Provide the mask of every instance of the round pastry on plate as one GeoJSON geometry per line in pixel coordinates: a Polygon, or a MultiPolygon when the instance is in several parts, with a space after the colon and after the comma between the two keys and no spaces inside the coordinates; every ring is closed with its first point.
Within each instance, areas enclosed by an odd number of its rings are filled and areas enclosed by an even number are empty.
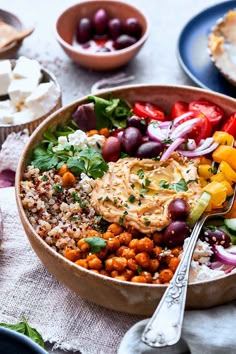
{"type": "Polygon", "coordinates": [[[236,8],[227,12],[224,17],[219,19],[216,24],[213,28],[209,36],[208,45],[210,56],[213,62],[222,75],[228,80],[231,84],[236,85],[236,8]]]}

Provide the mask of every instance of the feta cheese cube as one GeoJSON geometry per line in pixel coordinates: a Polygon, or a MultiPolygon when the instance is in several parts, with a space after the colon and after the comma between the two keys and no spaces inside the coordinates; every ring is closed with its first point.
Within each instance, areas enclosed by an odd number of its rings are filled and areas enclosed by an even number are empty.
{"type": "Polygon", "coordinates": [[[57,88],[53,82],[48,82],[50,83],[42,83],[38,85],[32,93],[32,94],[27,97],[25,101],[25,105],[33,112],[36,118],[38,118],[46,114],[47,113],[54,107],[59,96],[59,92],[57,88]]]}
{"type": "Polygon", "coordinates": [[[78,130],[73,133],[68,135],[68,140],[70,144],[78,148],[85,148],[88,141],[88,138],[85,132],[81,131],[82,130],[78,130]]]}
{"type": "Polygon", "coordinates": [[[13,124],[23,124],[34,120],[35,118],[32,112],[28,109],[24,109],[21,111],[13,113],[13,124]]]}
{"type": "Polygon", "coordinates": [[[21,56],[17,61],[15,66],[13,70],[13,78],[16,79],[25,79],[29,78],[33,81],[37,81],[36,82],[38,85],[42,78],[41,67],[41,66],[38,62],[38,61],[21,56]]]}
{"type": "Polygon", "coordinates": [[[27,79],[20,79],[16,80],[12,80],[9,86],[8,90],[8,94],[13,104],[18,108],[24,104],[26,98],[31,95],[34,90],[36,89],[37,85],[36,81],[35,80],[27,79]]]}
{"type": "Polygon", "coordinates": [[[0,95],[6,95],[8,92],[8,88],[10,84],[12,76],[12,72],[10,60],[0,60],[0,95]]]}
{"type": "Polygon", "coordinates": [[[14,120],[13,115],[14,112],[15,114],[15,109],[13,105],[12,105],[10,100],[3,100],[5,101],[0,101],[0,124],[7,125],[12,124],[14,120]]]}

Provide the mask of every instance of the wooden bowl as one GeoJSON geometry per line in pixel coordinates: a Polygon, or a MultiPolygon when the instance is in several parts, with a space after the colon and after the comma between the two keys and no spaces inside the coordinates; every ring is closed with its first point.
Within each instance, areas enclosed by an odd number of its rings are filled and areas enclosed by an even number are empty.
{"type": "Polygon", "coordinates": [[[59,16],[56,22],[56,37],[59,43],[69,57],[75,62],[86,68],[103,71],[110,70],[120,67],[128,63],[139,51],[144,44],[148,37],[148,22],[146,16],[137,8],[129,4],[115,0],[92,0],[88,1],[83,1],[68,8],[59,16]],[[82,49],[78,46],[73,45],[76,27],[79,19],[83,17],[93,18],[95,11],[103,7],[111,18],[118,17],[122,20],[133,17],[139,20],[142,28],[142,36],[136,43],[124,49],[103,53],[92,53],[85,49],[82,49]]]}
{"type": "MultiPolygon", "coordinates": [[[[33,249],[44,265],[56,278],[80,296],[92,302],[110,309],[135,314],[140,314],[148,316],[152,314],[166,289],[166,285],[142,284],[121,281],[92,272],[77,265],[68,260],[51,248],[39,236],[34,230],[27,217],[22,204],[20,195],[21,191],[20,184],[24,170],[30,161],[33,149],[40,143],[43,134],[49,126],[54,129],[59,122],[67,121],[78,106],[87,102],[87,97],[84,97],[59,110],[46,119],[36,130],[32,135],[23,153],[18,166],[16,177],[16,199],[19,213],[24,229],[33,249]]],[[[233,98],[199,88],[180,86],[154,86],[147,85],[141,86],[137,85],[117,88],[101,92],[98,96],[106,98],[109,92],[115,97],[127,99],[131,104],[137,101],[147,101],[159,104],[168,113],[172,104],[179,100],[188,102],[199,99],[204,99],[209,100],[221,106],[227,115],[236,110],[236,102],[233,98]]],[[[231,273],[213,280],[190,283],[188,287],[187,300],[187,308],[196,309],[207,308],[228,302],[236,298],[236,274],[231,273]]]]}

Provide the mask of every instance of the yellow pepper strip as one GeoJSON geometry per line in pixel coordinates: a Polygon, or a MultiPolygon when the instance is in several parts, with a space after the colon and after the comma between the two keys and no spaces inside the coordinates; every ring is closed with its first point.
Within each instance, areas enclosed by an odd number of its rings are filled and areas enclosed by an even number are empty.
{"type": "Polygon", "coordinates": [[[200,164],[198,167],[198,174],[201,178],[202,177],[206,179],[209,179],[213,174],[212,170],[212,166],[209,164],[200,164]]]}
{"type": "Polygon", "coordinates": [[[220,184],[223,184],[226,188],[226,194],[228,198],[230,196],[233,195],[234,191],[229,181],[225,180],[220,182],[222,183],[220,184]]]}
{"type": "Polygon", "coordinates": [[[215,133],[214,131],[213,137],[214,141],[219,143],[221,145],[225,145],[232,146],[234,141],[234,137],[228,133],[226,132],[220,131],[216,131],[215,133]]]}
{"type": "Polygon", "coordinates": [[[207,180],[203,177],[199,177],[199,181],[200,185],[202,188],[208,184],[207,180]]]}
{"type": "Polygon", "coordinates": [[[204,156],[201,156],[200,159],[200,163],[198,164],[204,164],[211,165],[212,164],[212,160],[208,159],[204,156]]]}
{"type": "Polygon", "coordinates": [[[236,173],[226,161],[221,161],[220,165],[219,166],[220,171],[224,174],[227,180],[234,182],[236,182],[236,173]]]}
{"type": "Polygon", "coordinates": [[[236,200],[235,198],[233,205],[231,209],[231,210],[223,217],[228,219],[232,218],[236,218],[236,200]]]}
{"type": "Polygon", "coordinates": [[[223,145],[219,145],[214,151],[212,155],[214,161],[219,163],[222,161],[226,161],[235,171],[236,169],[236,149],[231,146],[223,145]]]}
{"type": "Polygon", "coordinates": [[[203,190],[211,194],[211,202],[215,207],[222,206],[222,205],[226,200],[227,194],[227,190],[225,186],[222,183],[214,181],[212,182],[211,182],[204,187],[203,186],[203,190]]]}
{"type": "Polygon", "coordinates": [[[223,172],[219,172],[217,173],[210,178],[211,181],[213,182],[213,181],[217,182],[221,182],[227,180],[226,177],[223,172]]]}

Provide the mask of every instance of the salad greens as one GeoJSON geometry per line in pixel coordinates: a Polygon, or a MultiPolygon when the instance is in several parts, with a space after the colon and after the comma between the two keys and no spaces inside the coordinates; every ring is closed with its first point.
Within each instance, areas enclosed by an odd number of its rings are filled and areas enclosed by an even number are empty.
{"type": "Polygon", "coordinates": [[[1,327],[7,328],[18,332],[25,335],[44,348],[44,343],[43,339],[41,335],[36,329],[31,327],[28,322],[24,317],[23,320],[20,322],[15,324],[1,323],[0,324],[1,327]]]}

